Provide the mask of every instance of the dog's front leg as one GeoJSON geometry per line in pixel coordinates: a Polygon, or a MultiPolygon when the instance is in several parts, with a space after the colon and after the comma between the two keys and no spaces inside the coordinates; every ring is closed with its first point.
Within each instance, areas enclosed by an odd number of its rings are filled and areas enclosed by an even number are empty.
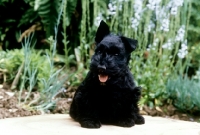
{"type": "Polygon", "coordinates": [[[85,91],[81,89],[81,86],[75,95],[74,99],[71,106],[71,116],[73,116],[75,115],[74,119],[78,121],[80,123],[81,127],[88,128],[100,128],[101,126],[100,119],[99,121],[98,114],[98,109],[97,111],[98,105],[96,105],[96,98],[89,92],[85,92],[85,91]]]}
{"type": "Polygon", "coordinates": [[[88,128],[100,128],[101,126],[100,120],[99,119],[98,112],[94,103],[90,100],[84,100],[86,99],[82,100],[82,103],[85,103],[81,105],[83,106],[78,106],[80,107],[79,110],[80,108],[79,113],[80,117],[79,122],[81,126],[81,127],[88,128]]]}
{"type": "Polygon", "coordinates": [[[88,128],[100,128],[101,126],[100,120],[98,118],[98,114],[95,108],[96,107],[90,107],[92,108],[88,107],[91,105],[86,104],[89,105],[84,107],[84,108],[81,107],[79,111],[80,115],[79,113],[80,117],[79,122],[81,126],[81,127],[88,128]]]}

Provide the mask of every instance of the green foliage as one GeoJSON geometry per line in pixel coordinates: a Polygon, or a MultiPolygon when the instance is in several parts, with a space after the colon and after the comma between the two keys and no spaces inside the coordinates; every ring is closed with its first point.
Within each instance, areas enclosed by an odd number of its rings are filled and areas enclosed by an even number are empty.
{"type": "Polygon", "coordinates": [[[74,14],[76,8],[77,2],[77,0],[64,0],[63,7],[63,13],[64,11],[63,16],[63,24],[65,21],[67,27],[68,26],[69,26],[71,21],[71,17],[73,13],[74,14]]]}
{"type": "MultiPolygon", "coordinates": [[[[37,68],[36,70],[33,66],[31,67],[30,68],[31,58],[31,50],[30,46],[32,42],[32,37],[27,37],[29,38],[25,38],[25,41],[23,45],[22,43],[23,47],[23,51],[24,57],[21,67],[18,71],[19,72],[23,72],[22,75],[21,80],[22,80],[20,85],[19,100],[19,105],[21,102],[21,96],[22,92],[25,88],[25,84],[29,79],[29,93],[33,90],[31,89],[35,86],[37,78],[36,76],[37,68]],[[26,77],[28,73],[28,78],[26,78],[26,77]]],[[[16,88],[15,86],[12,87],[16,88]]],[[[25,100],[26,101],[27,97],[25,100]]],[[[31,94],[27,94],[29,95],[31,94]]]]}
{"type": "Polygon", "coordinates": [[[46,37],[51,37],[49,36],[54,35],[54,28],[55,28],[58,15],[59,11],[59,8],[61,4],[60,0],[35,0],[35,3],[34,10],[38,11],[38,13],[40,16],[42,20],[43,25],[44,24],[46,32],[46,37]]]}
{"type": "Polygon", "coordinates": [[[200,80],[194,80],[194,78],[190,79],[188,77],[184,77],[180,76],[176,78],[170,78],[167,82],[167,92],[169,97],[172,101],[174,106],[181,110],[182,111],[192,113],[196,113],[200,111],[200,98],[199,100],[200,94],[200,80]]]}
{"type": "MultiPolygon", "coordinates": [[[[63,85],[66,81],[68,78],[68,76],[64,78],[61,80],[59,79],[60,73],[62,70],[63,69],[55,70],[54,67],[54,59],[56,52],[56,40],[53,40],[52,36],[51,38],[50,36],[49,41],[52,45],[52,49],[50,54],[46,53],[46,58],[48,62],[50,67],[49,72],[48,78],[41,78],[40,80],[44,87],[43,88],[41,92],[41,96],[42,96],[43,103],[36,107],[37,109],[41,110],[41,109],[45,111],[54,106],[56,101],[55,102],[54,97],[58,94],[60,90],[62,90],[63,85]]],[[[56,29],[57,31],[57,26],[56,29]]],[[[55,37],[56,38],[57,34],[55,37]]],[[[56,31],[55,33],[57,33],[56,31]]]]}
{"type": "Polygon", "coordinates": [[[7,0],[9,1],[4,0],[0,2],[0,12],[3,13],[8,13],[6,14],[1,14],[0,17],[1,22],[0,23],[0,47],[4,46],[4,49],[10,49],[12,45],[12,48],[19,48],[20,45],[17,43],[18,37],[17,36],[19,32],[24,30],[24,27],[26,27],[32,23],[37,16],[37,15],[34,14],[33,10],[29,10],[28,8],[30,7],[29,2],[30,0],[22,0],[18,1],[14,0],[7,0]],[[27,15],[28,13],[31,15],[30,17],[27,15]],[[12,12],[9,10],[12,9],[12,12]]]}
{"type": "Polygon", "coordinates": [[[190,22],[188,30],[188,40],[192,42],[190,43],[198,44],[200,40],[199,41],[200,37],[200,16],[199,12],[200,8],[200,1],[196,0],[192,0],[192,4],[191,13],[190,22]]]}
{"type": "MultiPolygon", "coordinates": [[[[17,45],[12,45],[12,43],[16,43],[19,39],[18,35],[19,31],[23,33],[29,28],[35,24],[39,24],[40,28],[41,29],[33,29],[29,31],[26,33],[27,35],[37,30],[38,31],[45,31],[45,35],[41,35],[47,38],[53,35],[55,35],[55,30],[54,30],[61,5],[64,9],[63,24],[64,22],[63,28],[64,32],[63,36],[67,37],[66,34],[66,30],[69,25],[70,25],[72,16],[75,12],[75,9],[77,4],[77,0],[28,0],[16,1],[4,0],[0,2],[0,10],[3,14],[3,12],[9,12],[10,7],[13,11],[18,13],[18,15],[11,14],[7,15],[0,15],[0,20],[2,20],[0,28],[0,47],[2,46],[7,49],[8,48],[20,48],[20,45],[16,46],[17,45]],[[7,34],[9,33],[14,33],[12,34],[7,34]],[[10,40],[7,39],[9,38],[10,40]]],[[[65,38],[65,42],[67,42],[68,38],[65,38]]],[[[38,37],[38,35],[35,36],[38,37]]],[[[24,39],[24,34],[23,37],[24,39]]],[[[68,48],[67,49],[69,52],[68,48]]]]}
{"type": "Polygon", "coordinates": [[[65,61],[66,66],[69,68],[69,63],[73,63],[74,57],[74,55],[69,53],[70,52],[72,48],[68,46],[69,41],[67,39],[67,34],[66,27],[70,25],[71,19],[72,14],[73,14],[77,4],[77,0],[64,0],[63,5],[62,23],[63,32],[62,33],[63,37],[63,41],[62,41],[64,45],[65,61]]]}
{"type": "Polygon", "coordinates": [[[55,33],[54,40],[52,36],[48,39],[50,44],[52,48],[49,50],[52,52],[48,53],[50,54],[46,53],[47,56],[46,57],[50,67],[49,74],[48,78],[46,79],[44,78],[40,79],[41,83],[43,84],[44,88],[42,89],[41,96],[42,103],[41,103],[37,106],[34,108],[41,110],[46,111],[55,106],[56,100],[53,98],[57,97],[55,96],[64,90],[66,89],[62,88],[64,83],[66,82],[69,77],[69,75],[68,75],[61,79],[59,78],[62,70],[63,69],[55,70],[54,63],[54,59],[56,54],[56,50],[57,38],[58,28],[62,12],[63,12],[62,8],[59,9],[61,9],[58,15],[55,26],[55,33]]]}
{"type": "Polygon", "coordinates": [[[147,104],[152,107],[155,105],[162,105],[163,101],[167,99],[166,94],[165,85],[168,78],[170,74],[182,74],[185,70],[189,63],[190,59],[187,54],[188,54],[187,45],[187,37],[188,19],[190,16],[190,2],[186,0],[182,3],[174,4],[172,0],[167,0],[157,1],[153,4],[148,1],[138,1],[134,0],[130,1],[124,1],[110,0],[108,7],[107,12],[101,10],[100,11],[101,7],[97,5],[96,9],[95,9],[97,13],[95,15],[94,24],[102,19],[106,20],[110,25],[111,29],[116,33],[123,33],[125,36],[133,38],[138,40],[138,48],[133,52],[132,59],[130,62],[130,66],[131,70],[134,75],[137,82],[137,85],[141,85],[143,88],[143,97],[140,104],[147,104]],[[172,12],[172,8],[177,10],[173,11],[172,12]]]}
{"type": "Polygon", "coordinates": [[[190,21],[188,29],[188,37],[189,45],[192,46],[192,61],[191,66],[195,68],[199,68],[198,67],[200,64],[200,60],[199,62],[200,58],[200,16],[199,12],[200,8],[200,1],[196,0],[192,0],[191,13],[190,21]]]}
{"type": "Polygon", "coordinates": [[[33,8],[31,8],[29,9],[24,13],[19,21],[20,21],[18,25],[18,27],[22,27],[21,26],[26,24],[26,25],[34,22],[38,17],[37,11],[36,13],[33,8]]]}
{"type": "MultiPolygon", "coordinates": [[[[62,71],[55,72],[54,63],[53,59],[57,56],[56,47],[57,40],[55,36],[59,34],[59,41],[62,41],[65,56],[63,56],[65,65],[65,73],[67,73],[67,82],[71,87],[78,86],[87,73],[89,68],[90,58],[93,53],[94,47],[94,38],[96,30],[99,24],[100,20],[104,20],[109,24],[111,31],[138,40],[138,48],[133,53],[130,63],[130,67],[131,71],[134,75],[137,85],[141,85],[143,88],[141,104],[147,104],[151,107],[158,105],[162,105],[168,96],[167,94],[169,91],[174,92],[174,90],[170,90],[166,91],[166,83],[170,83],[175,86],[175,80],[168,78],[173,74],[175,78],[179,78],[179,81],[185,81],[189,82],[187,85],[195,83],[194,79],[188,80],[184,78],[182,80],[177,76],[187,75],[188,66],[199,67],[200,48],[199,45],[199,33],[198,29],[200,16],[198,14],[200,2],[196,0],[191,1],[187,0],[177,2],[174,0],[163,0],[152,3],[148,0],[84,0],[80,1],[76,0],[23,0],[20,2],[27,3],[28,7],[18,10],[23,11],[22,16],[16,19],[3,17],[0,16],[0,20],[3,20],[6,27],[0,26],[0,43],[6,44],[11,42],[5,38],[13,27],[14,23],[19,29],[26,25],[34,24],[38,21],[45,28],[46,38],[53,36],[54,38],[48,41],[50,50],[46,51],[46,55],[42,55],[41,51],[36,51],[32,49],[29,55],[30,61],[30,70],[27,70],[25,77],[21,78],[21,83],[24,78],[28,84],[35,84],[35,79],[41,91],[44,90],[43,96],[47,94],[47,99],[44,98],[46,104],[41,104],[39,108],[48,108],[55,104],[53,98],[61,87],[62,82],[57,81],[62,71]],[[74,43],[70,42],[70,37],[75,36],[80,37],[74,43]],[[60,16],[62,24],[59,28],[59,31],[55,31],[60,16]],[[73,73],[70,73],[71,65],[75,69],[73,73]],[[70,33],[79,33],[76,35],[67,35],[70,33]]],[[[13,51],[0,52],[0,68],[9,72],[11,80],[15,78],[16,73],[20,68],[25,60],[25,53],[21,50],[11,50],[13,51]]],[[[0,3],[0,10],[7,3],[20,3],[19,1],[11,1],[5,0],[0,3]]],[[[178,106],[180,97],[173,102],[178,106]]],[[[194,104],[192,100],[188,103],[194,104]]],[[[181,103],[179,109],[184,105],[181,103]]],[[[30,85],[29,90],[33,87],[30,85]]],[[[183,98],[186,95],[182,94],[183,98]]],[[[197,102],[195,101],[195,106],[197,102]]]]}
{"type": "Polygon", "coordinates": [[[193,68],[199,69],[198,68],[200,64],[200,44],[196,43],[198,44],[194,44],[191,48],[191,53],[192,51],[191,55],[192,59],[191,61],[191,65],[189,65],[193,68]]]}
{"type": "Polygon", "coordinates": [[[20,65],[22,61],[21,58],[23,57],[23,53],[22,50],[13,50],[11,51],[6,52],[4,51],[0,51],[0,68],[8,71],[6,72],[9,72],[10,78],[11,80],[14,76],[14,74],[20,65]]]}
{"type": "Polygon", "coordinates": [[[65,9],[64,10],[65,16],[63,16],[63,22],[67,23],[66,24],[64,29],[66,29],[66,25],[67,26],[69,25],[71,20],[71,16],[74,12],[76,7],[77,0],[63,0],[61,3],[61,0],[35,0],[34,10],[37,11],[42,20],[42,22],[45,27],[46,33],[46,37],[48,37],[52,35],[54,35],[54,30],[59,12],[62,4],[65,9]]]}
{"type": "MultiPolygon", "coordinates": [[[[22,48],[21,50],[15,49],[15,50],[4,52],[6,51],[1,51],[0,54],[0,69],[6,70],[7,76],[7,81],[12,82],[16,76],[16,74],[18,71],[18,70],[24,61],[25,55],[24,56],[24,51],[22,48]]],[[[41,55],[41,51],[32,50],[31,48],[31,53],[30,53],[28,58],[29,62],[27,63],[30,63],[29,67],[31,68],[33,67],[37,69],[37,77],[40,81],[41,78],[43,78],[47,79],[49,74],[49,70],[50,68],[48,62],[46,61],[46,57],[43,55],[41,55]]],[[[39,83],[39,88],[41,91],[42,87],[39,83]]],[[[28,79],[28,75],[27,78],[25,79],[28,79]]]]}

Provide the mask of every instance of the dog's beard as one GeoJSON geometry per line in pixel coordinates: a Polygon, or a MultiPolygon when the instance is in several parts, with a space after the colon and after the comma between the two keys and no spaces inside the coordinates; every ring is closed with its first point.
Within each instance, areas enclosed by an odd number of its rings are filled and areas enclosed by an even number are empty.
{"type": "Polygon", "coordinates": [[[99,59],[96,59],[99,57],[95,58],[97,57],[93,57],[90,67],[90,71],[94,73],[95,77],[97,77],[99,82],[101,83],[99,84],[104,84],[104,85],[110,80],[112,80],[110,79],[114,77],[118,77],[122,76],[127,69],[127,65],[122,63],[123,64],[120,64],[116,65],[115,62],[107,62],[110,64],[104,64],[106,65],[106,69],[98,69],[98,65],[100,65],[99,63],[99,59]]]}

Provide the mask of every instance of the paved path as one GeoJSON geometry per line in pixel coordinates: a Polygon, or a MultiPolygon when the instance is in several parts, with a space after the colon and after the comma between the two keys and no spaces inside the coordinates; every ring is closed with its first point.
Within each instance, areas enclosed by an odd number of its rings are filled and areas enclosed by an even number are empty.
{"type": "Polygon", "coordinates": [[[109,125],[104,125],[99,129],[89,129],[81,128],[79,124],[71,119],[68,115],[58,114],[54,115],[53,114],[49,115],[43,115],[26,117],[14,118],[1,119],[0,122],[0,134],[3,135],[200,135],[200,123],[193,122],[189,122],[158,117],[144,116],[146,121],[146,124],[142,125],[137,125],[131,128],[125,128],[109,125]]]}

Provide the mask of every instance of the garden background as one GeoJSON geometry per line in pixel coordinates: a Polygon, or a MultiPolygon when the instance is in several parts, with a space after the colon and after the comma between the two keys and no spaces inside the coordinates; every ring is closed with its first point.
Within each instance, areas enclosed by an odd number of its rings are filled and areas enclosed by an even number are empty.
{"type": "Polygon", "coordinates": [[[137,85],[143,86],[142,97],[140,103],[141,113],[149,115],[157,115],[194,121],[195,120],[199,121],[200,111],[200,16],[200,0],[1,0],[0,3],[0,118],[23,116],[45,113],[67,113],[75,91],[89,70],[90,57],[92,56],[95,46],[94,41],[95,33],[101,20],[105,20],[115,34],[120,34],[138,40],[138,48],[133,52],[130,64],[130,68],[133,74],[137,85]]]}

